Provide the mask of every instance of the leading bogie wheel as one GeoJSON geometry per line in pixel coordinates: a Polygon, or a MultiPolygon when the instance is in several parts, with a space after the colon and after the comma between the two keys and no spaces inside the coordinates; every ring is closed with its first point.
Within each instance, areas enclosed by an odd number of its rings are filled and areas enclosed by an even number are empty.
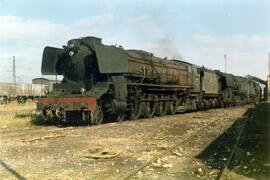
{"type": "Polygon", "coordinates": [[[98,125],[102,123],[103,121],[103,111],[101,106],[97,106],[96,111],[95,109],[92,113],[91,111],[91,124],[96,125],[98,125]]]}

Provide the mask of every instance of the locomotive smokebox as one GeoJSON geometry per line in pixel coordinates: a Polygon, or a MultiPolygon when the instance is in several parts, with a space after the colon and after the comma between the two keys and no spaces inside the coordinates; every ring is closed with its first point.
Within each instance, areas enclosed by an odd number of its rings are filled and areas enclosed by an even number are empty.
{"type": "Polygon", "coordinates": [[[42,61],[42,66],[41,71],[43,75],[63,75],[63,70],[60,68],[59,68],[61,60],[65,52],[65,50],[63,49],[51,47],[45,47],[43,52],[42,61]]]}

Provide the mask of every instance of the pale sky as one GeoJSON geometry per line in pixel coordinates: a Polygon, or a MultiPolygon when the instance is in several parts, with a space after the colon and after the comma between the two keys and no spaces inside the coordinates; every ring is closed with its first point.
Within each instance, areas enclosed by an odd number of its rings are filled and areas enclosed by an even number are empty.
{"type": "Polygon", "coordinates": [[[104,44],[119,44],[125,48],[140,49],[152,52],[157,56],[172,58],[178,58],[182,56],[188,62],[224,71],[224,54],[227,54],[228,64],[228,72],[243,76],[250,74],[266,80],[268,68],[267,54],[270,50],[270,0],[264,0],[204,0],[147,0],[78,0],[74,1],[62,0],[48,0],[44,1],[30,0],[0,0],[0,82],[12,82],[12,56],[16,56],[17,75],[19,81],[28,82],[33,78],[41,77],[41,59],[43,48],[49,46],[61,47],[70,39],[85,36],[96,36],[102,38],[104,44]]]}

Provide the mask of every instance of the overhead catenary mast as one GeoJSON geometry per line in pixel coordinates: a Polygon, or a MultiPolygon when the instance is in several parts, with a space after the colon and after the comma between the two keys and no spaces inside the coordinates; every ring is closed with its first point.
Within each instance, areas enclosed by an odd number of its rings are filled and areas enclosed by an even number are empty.
{"type": "Polygon", "coordinates": [[[15,56],[12,57],[13,63],[13,83],[14,89],[13,92],[15,96],[17,92],[16,88],[17,90],[16,85],[16,69],[15,60],[15,56]]]}
{"type": "Polygon", "coordinates": [[[268,65],[269,71],[268,72],[268,76],[270,76],[270,53],[268,53],[268,65]]]}
{"type": "Polygon", "coordinates": [[[268,53],[268,67],[269,69],[267,79],[267,100],[270,101],[270,53],[268,53]]]}
{"type": "Polygon", "coordinates": [[[227,72],[227,54],[224,54],[225,66],[225,70],[224,68],[226,74],[227,72]]]}
{"type": "Polygon", "coordinates": [[[16,69],[15,60],[15,56],[13,56],[13,82],[15,86],[16,84],[16,69]]]}

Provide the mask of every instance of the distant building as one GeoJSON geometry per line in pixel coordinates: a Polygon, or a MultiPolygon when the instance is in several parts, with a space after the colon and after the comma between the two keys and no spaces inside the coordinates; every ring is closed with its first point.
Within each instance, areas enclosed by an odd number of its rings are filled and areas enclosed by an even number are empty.
{"type": "Polygon", "coordinates": [[[56,83],[56,80],[51,80],[44,78],[34,78],[36,79],[32,79],[32,84],[37,84],[50,85],[56,83]]]}
{"type": "Polygon", "coordinates": [[[20,96],[41,96],[45,95],[45,91],[48,90],[49,90],[49,85],[43,84],[24,84],[4,83],[0,83],[0,97],[3,96],[13,97],[20,96]]]}
{"type": "Polygon", "coordinates": [[[13,83],[0,83],[0,96],[15,96],[17,91],[19,91],[18,85],[16,83],[16,85],[13,83]]]}
{"type": "Polygon", "coordinates": [[[36,79],[32,79],[32,84],[37,84],[44,85],[48,86],[48,90],[52,90],[53,86],[53,84],[57,83],[59,81],[54,80],[50,80],[45,78],[34,78],[36,79]]]}

